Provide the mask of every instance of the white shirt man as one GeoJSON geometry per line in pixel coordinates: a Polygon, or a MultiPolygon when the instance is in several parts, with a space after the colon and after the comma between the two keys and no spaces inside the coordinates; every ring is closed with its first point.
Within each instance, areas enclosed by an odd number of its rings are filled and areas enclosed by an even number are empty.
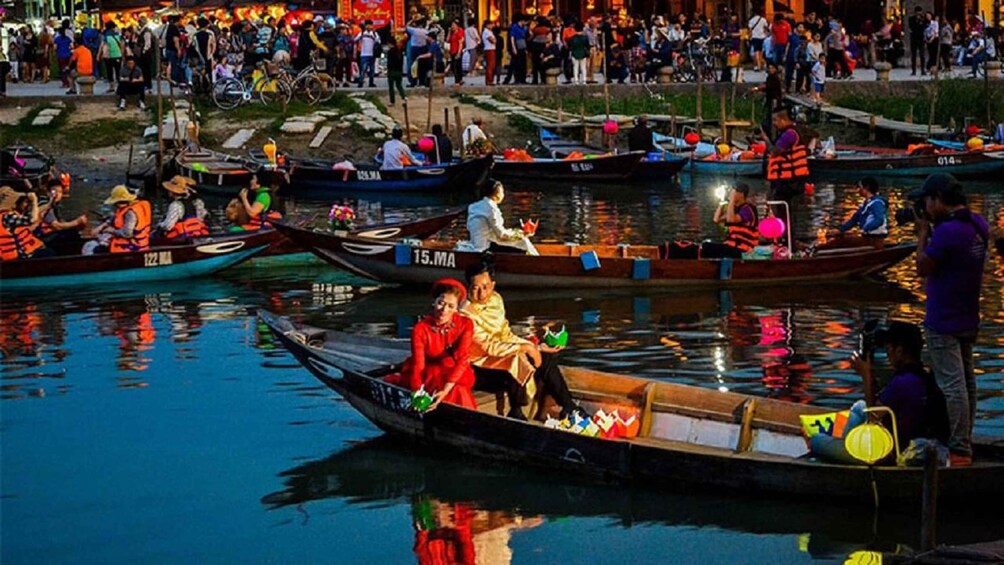
{"type": "Polygon", "coordinates": [[[538,255],[538,252],[522,230],[506,228],[502,214],[496,202],[491,197],[486,197],[468,206],[467,228],[470,235],[470,243],[472,248],[479,252],[487,250],[492,243],[520,249],[531,255],[538,255]]]}
{"type": "Polygon", "coordinates": [[[481,34],[482,46],[484,51],[492,51],[496,49],[496,40],[495,36],[493,32],[489,26],[485,26],[481,34]]]}
{"type": "Polygon", "coordinates": [[[758,39],[763,40],[770,35],[770,27],[766,19],[762,16],[758,15],[754,15],[748,22],[748,28],[750,31],[750,35],[752,39],[758,39]]]}
{"type": "Polygon", "coordinates": [[[374,48],[380,41],[379,35],[372,28],[361,32],[355,38],[360,46],[360,56],[373,56],[374,52],[374,48]]]}
{"type": "Polygon", "coordinates": [[[487,140],[487,136],[480,127],[481,121],[480,119],[475,119],[475,121],[466,127],[462,134],[462,141],[463,151],[466,152],[469,145],[479,140],[487,140]]]}
{"type": "Polygon", "coordinates": [[[408,163],[413,164],[417,162],[408,145],[403,142],[398,135],[385,142],[382,147],[383,159],[381,170],[398,170],[402,169],[406,166],[405,159],[408,163]]]}

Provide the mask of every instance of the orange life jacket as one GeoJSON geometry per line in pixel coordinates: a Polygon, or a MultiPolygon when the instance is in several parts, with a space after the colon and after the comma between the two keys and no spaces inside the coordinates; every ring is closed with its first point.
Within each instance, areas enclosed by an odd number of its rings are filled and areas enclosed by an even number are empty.
{"type": "Polygon", "coordinates": [[[268,222],[277,221],[282,219],[282,215],[277,211],[272,210],[268,211],[264,211],[257,216],[253,217],[246,223],[241,226],[245,231],[256,231],[266,227],[268,222]]]}
{"type": "MultiPolygon", "coordinates": [[[[738,248],[742,252],[751,251],[759,242],[759,236],[757,231],[758,217],[755,207],[748,203],[743,203],[740,208],[746,207],[751,210],[753,217],[753,224],[750,226],[742,222],[726,223],[728,234],[723,244],[738,248]]],[[[740,210],[736,210],[737,215],[740,210]]]]}
{"type": "Polygon", "coordinates": [[[24,226],[16,228],[11,232],[3,223],[3,218],[10,214],[17,214],[16,212],[10,211],[0,212],[0,261],[9,261],[31,257],[35,252],[44,247],[44,244],[37,238],[29,227],[24,226]]]}
{"type": "Polygon", "coordinates": [[[137,215],[137,222],[131,238],[113,236],[109,244],[110,253],[124,253],[145,250],[149,248],[149,244],[151,225],[151,207],[149,202],[144,200],[137,200],[127,206],[116,209],[112,224],[113,228],[117,230],[123,228],[125,224],[125,214],[131,210],[137,215]]]}
{"type": "Polygon", "coordinates": [[[164,236],[168,239],[181,239],[207,236],[209,232],[207,225],[197,217],[194,207],[188,200],[183,200],[182,203],[185,209],[184,215],[175,224],[164,236]]]}
{"type": "Polygon", "coordinates": [[[808,149],[801,143],[799,138],[789,150],[768,158],[766,177],[768,181],[781,180],[787,180],[806,177],[809,176],[808,149]]]}

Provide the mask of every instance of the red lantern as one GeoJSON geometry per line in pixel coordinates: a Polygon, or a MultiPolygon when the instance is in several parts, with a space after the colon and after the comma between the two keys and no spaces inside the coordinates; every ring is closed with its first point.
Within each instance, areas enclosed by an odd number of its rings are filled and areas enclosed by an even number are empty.
{"type": "Polygon", "coordinates": [[[804,191],[806,195],[810,196],[814,195],[815,187],[814,188],[814,183],[806,182],[804,185],[804,191]]]}
{"type": "Polygon", "coordinates": [[[750,147],[754,154],[758,156],[761,156],[765,154],[767,148],[765,143],[761,142],[757,142],[750,145],[750,147]]]}
{"type": "Polygon", "coordinates": [[[418,150],[424,153],[429,153],[433,151],[435,147],[435,142],[433,138],[428,136],[421,138],[418,142],[418,150]]]}
{"type": "Polygon", "coordinates": [[[695,132],[689,132],[684,136],[684,140],[687,144],[692,146],[697,145],[700,141],[700,136],[695,132]]]}
{"type": "Polygon", "coordinates": [[[974,124],[970,124],[966,129],[966,136],[971,137],[979,135],[981,131],[980,127],[974,124]]]}
{"type": "Polygon", "coordinates": [[[608,135],[616,135],[619,130],[619,125],[616,121],[612,120],[607,120],[603,125],[603,132],[608,135]]]}
{"type": "Polygon", "coordinates": [[[778,218],[774,217],[767,217],[759,222],[759,231],[760,235],[767,239],[774,240],[779,238],[784,234],[785,228],[784,222],[778,218]]]}

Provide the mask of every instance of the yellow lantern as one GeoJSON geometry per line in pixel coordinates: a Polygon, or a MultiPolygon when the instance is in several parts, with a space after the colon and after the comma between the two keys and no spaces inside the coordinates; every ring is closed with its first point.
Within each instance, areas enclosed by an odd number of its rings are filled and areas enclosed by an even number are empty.
{"type": "Polygon", "coordinates": [[[263,147],[263,152],[272,166],[276,166],[276,156],[277,148],[275,142],[270,138],[267,143],[263,147]]]}
{"type": "Polygon", "coordinates": [[[865,423],[855,427],[845,436],[845,447],[848,453],[855,458],[870,465],[886,457],[893,450],[894,441],[890,432],[878,424],[865,423]]]}
{"type": "Polygon", "coordinates": [[[982,138],[977,137],[973,137],[968,139],[965,146],[967,150],[972,151],[978,151],[984,149],[984,142],[982,138]]]}
{"type": "Polygon", "coordinates": [[[717,146],[717,150],[720,156],[723,157],[727,156],[731,154],[731,147],[727,144],[723,143],[718,145],[717,146]]]}

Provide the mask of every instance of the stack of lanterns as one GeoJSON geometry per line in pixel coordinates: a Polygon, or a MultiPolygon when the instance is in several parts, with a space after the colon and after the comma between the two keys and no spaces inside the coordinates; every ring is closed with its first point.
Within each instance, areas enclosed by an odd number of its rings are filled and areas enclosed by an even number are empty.
{"type": "Polygon", "coordinates": [[[559,430],[581,435],[606,439],[632,438],[637,436],[640,428],[640,421],[635,413],[628,414],[626,409],[617,408],[608,413],[601,409],[596,412],[591,419],[574,416],[560,420],[548,417],[544,424],[546,428],[559,430]]]}

